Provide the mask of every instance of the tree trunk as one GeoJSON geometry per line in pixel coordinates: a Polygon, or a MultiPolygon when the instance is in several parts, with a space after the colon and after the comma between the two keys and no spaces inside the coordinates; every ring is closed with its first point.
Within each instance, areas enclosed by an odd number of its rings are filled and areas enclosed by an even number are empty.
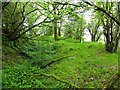
{"type": "Polygon", "coordinates": [[[60,19],[60,21],[58,31],[58,36],[61,36],[61,25],[62,23],[60,19]]]}
{"type": "Polygon", "coordinates": [[[57,24],[55,20],[54,25],[54,39],[57,40],[58,39],[57,36],[57,24]]]}
{"type": "MultiPolygon", "coordinates": [[[[54,27],[54,40],[57,40],[58,39],[57,34],[57,20],[55,16],[54,19],[53,23],[54,27]]],[[[56,13],[56,4],[53,5],[54,15],[58,15],[56,13]]]]}
{"type": "Polygon", "coordinates": [[[95,35],[91,35],[91,41],[94,42],[95,42],[95,35]]]}
{"type": "Polygon", "coordinates": [[[61,36],[61,28],[59,26],[58,31],[58,36],[61,36]]]}

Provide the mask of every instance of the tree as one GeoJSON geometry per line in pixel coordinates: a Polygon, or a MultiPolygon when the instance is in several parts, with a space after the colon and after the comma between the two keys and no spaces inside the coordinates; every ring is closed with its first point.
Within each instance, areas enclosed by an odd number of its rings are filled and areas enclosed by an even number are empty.
{"type": "MultiPolygon", "coordinates": [[[[103,19],[101,19],[103,24],[104,30],[104,34],[106,41],[105,39],[105,43],[106,51],[112,52],[116,52],[117,50],[119,39],[119,26],[118,25],[116,26],[116,25],[111,18],[107,17],[108,16],[103,16],[103,19]],[[114,27],[115,25],[116,27],[114,27]]],[[[112,9],[114,5],[113,4],[115,3],[110,3],[106,2],[104,6],[104,7],[106,10],[106,11],[110,12],[112,9]]],[[[113,12],[116,13],[118,16],[115,17],[118,18],[119,15],[117,14],[118,12],[117,6],[116,8],[117,12],[113,12]]]]}
{"type": "Polygon", "coordinates": [[[64,26],[65,30],[64,28],[64,36],[67,38],[73,38],[79,40],[81,43],[82,39],[83,35],[84,35],[84,31],[86,24],[83,14],[85,11],[84,9],[81,9],[77,7],[70,5],[69,5],[65,7],[66,11],[65,9],[66,13],[65,11],[64,21],[65,19],[64,24],[65,22],[64,26]]]}
{"type": "Polygon", "coordinates": [[[75,28],[76,26],[75,35],[75,39],[79,40],[80,43],[83,39],[84,32],[86,25],[86,23],[84,19],[83,14],[82,14],[77,18],[76,19],[76,23],[75,28]]]}
{"type": "MultiPolygon", "coordinates": [[[[107,1],[105,4],[101,3],[104,5],[98,6],[97,6],[92,3],[84,1],[85,3],[89,5],[94,7],[96,11],[97,10],[103,12],[102,14],[101,12],[101,16],[105,16],[101,18],[103,24],[104,30],[104,32],[103,32],[106,39],[105,38],[105,43],[106,51],[112,52],[116,52],[118,47],[118,45],[120,38],[119,37],[120,33],[118,29],[116,30],[114,26],[116,24],[114,22],[120,26],[120,22],[115,18],[115,15],[110,11],[113,11],[115,13],[114,11],[115,3],[111,2],[108,3],[107,1]],[[100,7],[103,6],[102,8],[100,7]]],[[[119,11],[119,9],[120,8],[116,8],[117,11],[119,11]]],[[[117,15],[117,19],[119,17],[118,13],[117,15]]],[[[119,5],[116,5],[117,6],[119,7],[119,5]]]]}
{"type": "MultiPolygon", "coordinates": [[[[106,18],[107,16],[107,20],[109,17],[109,20],[108,19],[106,23],[105,25],[104,21],[102,21],[104,25],[102,26],[105,26],[108,25],[109,26],[108,24],[108,22],[110,22],[110,26],[111,27],[106,27],[107,29],[107,31],[105,30],[104,30],[104,34],[107,38],[108,36],[106,35],[108,35],[112,36],[110,37],[112,42],[113,40],[113,37],[112,39],[113,33],[112,34],[113,26],[113,21],[117,24],[117,28],[116,26],[117,30],[115,28],[114,31],[115,29],[114,37],[117,37],[115,38],[117,39],[114,38],[115,40],[113,45],[112,43],[112,46],[115,45],[114,48],[115,49],[110,50],[108,49],[109,52],[116,52],[116,51],[118,47],[117,46],[119,42],[120,38],[120,32],[119,28],[120,24],[120,2],[117,3],[117,10],[116,8],[117,12],[117,15],[116,13],[117,18],[116,18],[109,13],[107,13],[109,12],[104,9],[100,7],[90,3],[91,2],[86,2],[85,0],[85,3],[89,5],[94,7],[96,11],[97,10],[101,12],[102,12],[107,15],[106,18]],[[108,32],[109,32],[108,29],[112,29],[111,30],[111,31],[110,35],[108,32]]],[[[113,75],[105,85],[103,88],[104,89],[108,88],[112,88],[114,83],[120,79],[120,73],[118,72],[117,74],[113,75]]],[[[106,9],[108,9],[108,1],[106,4],[106,9]]],[[[106,28],[104,27],[104,29],[106,28]]],[[[119,70],[119,67],[118,68],[119,70]]]]}
{"type": "Polygon", "coordinates": [[[91,41],[97,42],[100,38],[102,34],[102,30],[98,30],[100,29],[101,23],[100,18],[99,18],[95,16],[94,17],[93,19],[92,17],[90,24],[89,22],[87,28],[91,36],[91,41]]]}
{"type": "MultiPolygon", "coordinates": [[[[85,0],[82,0],[83,2],[89,5],[94,7],[94,9],[103,13],[113,20],[115,22],[120,26],[120,21],[118,20],[108,12],[103,8],[100,7],[95,5],[95,4],[89,2],[85,0]]],[[[79,5],[79,7],[80,7],[80,6],[79,5]]]]}
{"type": "Polygon", "coordinates": [[[56,4],[53,4],[54,17],[53,25],[54,27],[54,39],[57,40],[58,39],[57,34],[57,14],[56,10],[57,6],[56,4]]]}
{"type": "MultiPolygon", "coordinates": [[[[79,5],[71,4],[68,2],[63,3],[59,2],[53,2],[56,4],[62,7],[61,8],[61,9],[58,10],[58,17],[61,13],[63,15],[59,16],[62,18],[57,21],[60,22],[58,25],[59,25],[58,28],[58,35],[61,36],[61,31],[60,27],[61,29],[61,24],[63,21],[64,21],[65,25],[64,23],[65,26],[63,27],[65,28],[64,32],[64,36],[68,38],[72,38],[79,39],[80,43],[83,35],[85,22],[83,18],[82,13],[86,12],[85,11],[84,6],[82,3],[79,3],[79,5]],[[63,20],[64,19],[67,19],[67,21],[63,20]],[[80,9],[80,7],[82,8],[84,9],[80,9]],[[64,9],[62,8],[65,7],[64,9]]],[[[86,6],[85,7],[86,9],[86,6]]]]}
{"type": "Polygon", "coordinates": [[[28,34],[33,31],[33,33],[35,29],[33,28],[37,27],[41,27],[43,23],[49,23],[53,21],[53,19],[47,17],[49,17],[50,11],[49,13],[47,8],[46,10],[46,3],[38,2],[39,3],[27,2],[9,2],[9,4],[7,4],[7,7],[5,2],[3,2],[2,7],[4,8],[2,12],[3,14],[2,21],[3,21],[2,25],[3,37],[5,37],[11,41],[15,41],[24,36],[28,34]],[[29,33],[27,33],[28,31],[29,33]],[[12,12],[9,12],[10,11],[12,12]]]}

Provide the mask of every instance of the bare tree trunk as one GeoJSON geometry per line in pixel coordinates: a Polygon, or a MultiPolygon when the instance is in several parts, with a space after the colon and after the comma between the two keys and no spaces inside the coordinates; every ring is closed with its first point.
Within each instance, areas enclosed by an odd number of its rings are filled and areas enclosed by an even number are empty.
{"type": "Polygon", "coordinates": [[[92,34],[91,37],[91,41],[94,42],[95,42],[95,35],[92,34]]]}
{"type": "Polygon", "coordinates": [[[58,31],[58,36],[61,36],[61,26],[62,24],[61,19],[59,24],[58,31]]]}
{"type": "MultiPolygon", "coordinates": [[[[57,34],[57,20],[55,16],[54,19],[53,23],[54,27],[54,39],[57,40],[58,39],[57,34]]],[[[56,15],[56,4],[53,5],[54,15],[56,15]]]]}
{"type": "Polygon", "coordinates": [[[57,40],[57,23],[58,22],[54,21],[54,39],[57,40]]]}
{"type": "Polygon", "coordinates": [[[58,31],[58,36],[61,36],[61,30],[59,26],[58,31]]]}

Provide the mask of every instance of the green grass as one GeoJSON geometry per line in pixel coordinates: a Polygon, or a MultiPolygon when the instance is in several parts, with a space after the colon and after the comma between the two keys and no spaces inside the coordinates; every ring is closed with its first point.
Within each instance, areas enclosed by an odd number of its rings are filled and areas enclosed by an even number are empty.
{"type": "Polygon", "coordinates": [[[69,43],[65,41],[61,41],[58,43],[64,43],[64,47],[62,48],[61,53],[63,55],[69,54],[73,54],[74,56],[67,59],[63,60],[60,62],[55,64],[48,68],[43,70],[46,73],[52,74],[58,76],[63,79],[75,84],[80,87],[102,87],[103,82],[114,74],[117,73],[117,67],[118,63],[117,54],[106,53],[104,50],[104,46],[102,44],[94,43],[83,43],[81,44],[77,43],[73,43],[69,42],[69,43]],[[92,47],[88,49],[89,46],[91,46],[92,47]],[[70,50],[71,47],[74,50],[70,50]]]}
{"type": "Polygon", "coordinates": [[[43,69],[39,69],[41,68],[37,65],[37,66],[30,65],[32,64],[29,61],[29,59],[24,61],[25,58],[19,57],[21,58],[15,58],[19,61],[22,61],[18,63],[14,63],[13,65],[5,64],[9,62],[3,62],[5,66],[4,65],[3,74],[3,87],[5,88],[9,87],[13,88],[69,88],[73,87],[86,88],[102,88],[106,80],[107,80],[113,75],[117,73],[118,63],[118,53],[109,53],[105,51],[104,46],[103,44],[92,42],[94,43],[90,42],[78,43],[79,42],[72,40],[71,42],[69,38],[69,40],[64,40],[56,41],[56,43],[60,45],[59,49],[57,50],[55,56],[54,54],[53,60],[61,57],[68,56],[70,57],[61,60],[61,61],[53,63],[53,64],[43,69]]]}

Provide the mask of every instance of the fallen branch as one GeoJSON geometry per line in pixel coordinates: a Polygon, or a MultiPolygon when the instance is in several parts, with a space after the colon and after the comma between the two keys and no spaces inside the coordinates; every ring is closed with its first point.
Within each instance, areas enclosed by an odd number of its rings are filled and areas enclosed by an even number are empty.
{"type": "Polygon", "coordinates": [[[116,73],[118,74],[113,75],[105,84],[102,90],[105,90],[109,88],[112,88],[115,83],[120,79],[120,74],[116,73]]]}
{"type": "Polygon", "coordinates": [[[53,75],[48,74],[44,73],[37,73],[29,74],[25,73],[24,76],[45,76],[49,78],[50,77],[51,77],[58,81],[62,82],[66,84],[69,84],[71,86],[67,88],[81,88],[79,87],[77,85],[73,85],[75,84],[69,82],[65,80],[63,80],[53,75]]]}
{"type": "Polygon", "coordinates": [[[81,88],[77,86],[72,83],[69,82],[65,80],[63,80],[55,76],[43,73],[39,74],[33,74],[36,75],[42,76],[51,77],[61,82],[68,84],[73,88],[81,88]]]}
{"type": "Polygon", "coordinates": [[[65,56],[60,58],[56,60],[54,60],[45,65],[40,67],[42,69],[47,67],[48,66],[49,66],[54,63],[62,60],[63,59],[70,57],[71,55],[67,56],[65,56]]]}

